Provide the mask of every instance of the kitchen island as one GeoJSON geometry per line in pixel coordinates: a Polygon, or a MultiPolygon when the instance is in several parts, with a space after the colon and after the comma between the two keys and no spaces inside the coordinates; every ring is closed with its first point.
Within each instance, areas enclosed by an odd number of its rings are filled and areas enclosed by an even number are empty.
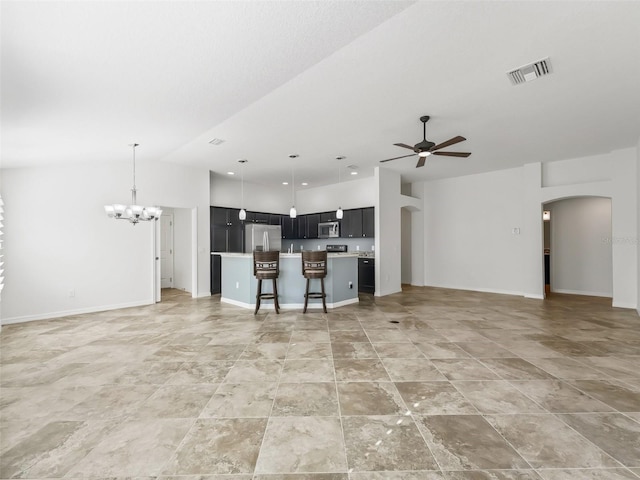
{"type": "MultiPolygon", "coordinates": [[[[227,303],[254,310],[257,290],[257,281],[253,274],[253,257],[251,253],[215,253],[221,256],[222,265],[221,302],[227,303]]],[[[327,275],[324,280],[325,286],[327,308],[334,308],[358,302],[358,255],[349,253],[329,253],[327,260],[327,275]]],[[[280,309],[303,309],[306,280],[302,275],[301,258],[301,253],[280,253],[280,273],[277,281],[279,298],[280,309]]],[[[322,308],[322,303],[320,299],[309,299],[308,309],[322,308]]],[[[320,280],[311,280],[310,291],[320,291],[320,280]]],[[[273,309],[273,300],[262,300],[261,308],[273,309]]],[[[271,281],[263,281],[263,292],[271,292],[271,281]]]]}

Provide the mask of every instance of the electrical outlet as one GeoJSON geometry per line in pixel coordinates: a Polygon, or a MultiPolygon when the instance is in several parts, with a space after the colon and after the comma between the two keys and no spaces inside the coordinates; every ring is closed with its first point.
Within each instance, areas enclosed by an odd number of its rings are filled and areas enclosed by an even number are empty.
{"type": "Polygon", "coordinates": [[[349,281],[349,289],[352,289],[353,287],[353,282],[349,281]]]}
{"type": "Polygon", "coordinates": [[[236,282],[236,289],[239,289],[239,282],[236,282]]]}
{"type": "Polygon", "coordinates": [[[71,298],[75,297],[75,289],[70,289],[68,292],[68,296],[71,298]]]}

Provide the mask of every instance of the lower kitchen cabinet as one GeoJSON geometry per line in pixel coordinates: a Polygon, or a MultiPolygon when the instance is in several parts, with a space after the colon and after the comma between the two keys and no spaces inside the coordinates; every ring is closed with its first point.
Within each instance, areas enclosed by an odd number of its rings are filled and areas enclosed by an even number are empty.
{"type": "Polygon", "coordinates": [[[211,293],[212,295],[221,293],[221,255],[211,255],[211,293]]]}
{"type": "Polygon", "coordinates": [[[375,293],[375,258],[358,258],[358,288],[359,292],[368,293],[375,293]]]}

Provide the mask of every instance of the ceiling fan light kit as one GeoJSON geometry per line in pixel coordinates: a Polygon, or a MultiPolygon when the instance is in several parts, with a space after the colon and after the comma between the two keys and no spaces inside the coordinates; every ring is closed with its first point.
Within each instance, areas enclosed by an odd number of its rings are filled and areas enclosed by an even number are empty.
{"type": "Polygon", "coordinates": [[[382,163],[390,161],[413,156],[418,155],[419,159],[416,168],[419,168],[425,165],[426,161],[426,157],[433,155],[443,156],[462,157],[466,158],[471,155],[471,153],[465,152],[439,152],[440,149],[456,144],[466,140],[466,138],[459,136],[454,137],[444,142],[437,144],[426,139],[426,124],[430,118],[429,116],[423,116],[419,118],[423,125],[423,140],[413,146],[408,145],[404,143],[396,143],[393,145],[415,151],[413,154],[405,155],[379,161],[382,163]]]}

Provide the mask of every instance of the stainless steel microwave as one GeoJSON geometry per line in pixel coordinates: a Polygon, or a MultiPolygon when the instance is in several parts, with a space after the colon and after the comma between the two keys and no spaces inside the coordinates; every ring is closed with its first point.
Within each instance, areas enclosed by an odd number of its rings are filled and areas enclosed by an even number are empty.
{"type": "Polygon", "coordinates": [[[340,235],[340,227],[339,222],[335,221],[330,222],[323,222],[318,224],[318,238],[338,238],[340,235]]]}

